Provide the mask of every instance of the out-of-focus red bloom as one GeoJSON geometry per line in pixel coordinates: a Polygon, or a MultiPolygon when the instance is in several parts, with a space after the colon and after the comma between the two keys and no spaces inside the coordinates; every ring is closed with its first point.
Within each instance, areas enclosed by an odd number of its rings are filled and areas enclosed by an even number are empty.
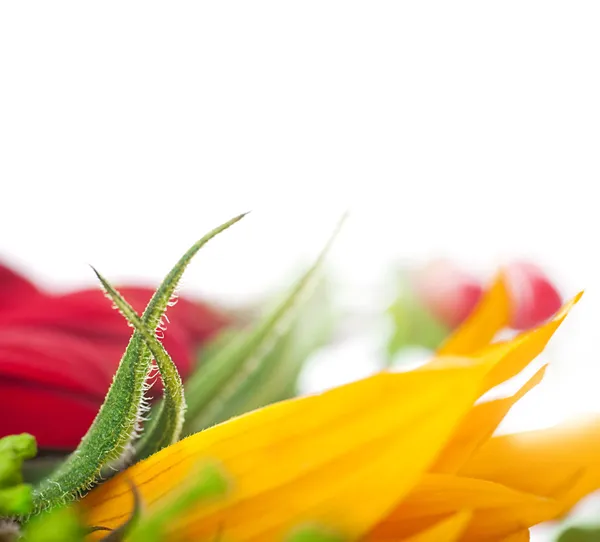
{"type": "Polygon", "coordinates": [[[560,294],[552,283],[539,267],[529,262],[518,261],[510,264],[504,270],[505,278],[511,297],[514,301],[511,322],[511,326],[515,329],[523,330],[532,328],[553,315],[560,308],[562,301],[560,294]]]}
{"type": "MultiPolygon", "coordinates": [[[[86,289],[62,295],[47,294],[10,268],[0,265],[0,437],[10,434],[28,432],[36,437],[40,448],[69,450],[75,447],[93,420],[103,400],[132,332],[122,316],[113,308],[100,289],[86,289]]],[[[192,371],[199,346],[226,325],[226,317],[207,305],[181,298],[168,312],[169,323],[164,343],[184,379],[192,371]]],[[[139,287],[119,287],[120,292],[140,314],[153,293],[152,289],[139,287]]],[[[154,397],[160,393],[160,382],[156,382],[151,392],[154,397]]]]}
{"type": "Polygon", "coordinates": [[[443,260],[438,260],[429,264],[414,274],[413,285],[416,295],[431,312],[443,323],[452,329],[459,325],[471,312],[479,301],[483,293],[483,286],[479,280],[450,262],[443,260]]]}
{"type": "MultiPolygon", "coordinates": [[[[431,263],[414,274],[412,282],[416,295],[438,320],[452,329],[464,321],[478,303],[483,293],[483,285],[479,280],[450,262],[439,260],[431,263]]],[[[507,265],[503,270],[506,283],[511,299],[512,310],[511,328],[521,330],[532,328],[551,317],[561,307],[561,297],[556,288],[539,267],[529,262],[515,261],[507,265]]]]}

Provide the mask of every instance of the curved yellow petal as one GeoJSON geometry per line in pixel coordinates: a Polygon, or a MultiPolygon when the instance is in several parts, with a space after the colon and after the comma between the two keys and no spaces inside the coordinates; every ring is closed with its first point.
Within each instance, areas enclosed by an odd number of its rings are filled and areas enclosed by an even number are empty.
{"type": "Polygon", "coordinates": [[[496,483],[476,479],[443,474],[425,474],[420,482],[395,510],[374,528],[368,540],[383,540],[410,535],[432,525],[451,514],[464,510],[471,510],[473,515],[461,540],[488,540],[523,529],[552,517],[556,514],[559,504],[552,500],[514,490],[496,483]]]}
{"type": "Polygon", "coordinates": [[[488,366],[489,370],[481,391],[482,394],[518,374],[533,360],[542,352],[556,330],[564,320],[568,313],[579,300],[582,294],[580,293],[563,307],[554,317],[546,323],[530,331],[519,334],[513,339],[492,344],[485,347],[468,357],[443,356],[435,358],[422,368],[426,370],[454,366],[460,364],[466,365],[479,363],[488,366]]]}
{"type": "Polygon", "coordinates": [[[180,485],[200,460],[218,460],[232,479],[233,490],[227,498],[215,504],[197,507],[172,528],[173,539],[209,540],[218,533],[230,542],[281,540],[291,527],[304,522],[315,523],[331,528],[353,539],[362,535],[391,510],[414,486],[448,440],[452,432],[474,403],[484,375],[480,366],[455,369],[401,373],[383,373],[316,395],[275,404],[223,423],[181,441],[130,468],[101,486],[82,501],[89,524],[116,527],[128,516],[131,506],[127,477],[135,484],[144,503],[151,506],[180,485]]]}
{"type": "Polygon", "coordinates": [[[468,355],[473,353],[490,343],[498,332],[508,325],[510,316],[510,301],[502,274],[500,274],[489,289],[484,295],[481,301],[465,321],[444,343],[438,350],[438,356],[457,356],[468,355]]]}
{"type": "Polygon", "coordinates": [[[586,494],[600,488],[600,416],[593,416],[575,423],[563,423],[553,428],[491,438],[461,469],[461,474],[493,481],[524,491],[556,499],[561,502],[563,511],[567,510],[586,494]]]}
{"type": "Polygon", "coordinates": [[[420,481],[394,512],[393,519],[398,521],[413,517],[440,515],[452,513],[462,509],[477,510],[544,504],[547,500],[538,496],[518,491],[494,482],[461,476],[442,474],[424,474],[420,481]]]}
{"type": "Polygon", "coordinates": [[[492,360],[500,358],[500,362],[494,363],[487,379],[485,387],[486,391],[502,383],[518,374],[534,359],[542,352],[554,333],[584,293],[582,291],[565,304],[557,314],[546,323],[530,331],[519,334],[513,340],[496,343],[481,350],[478,355],[485,358],[489,356],[492,360]]]}
{"type": "Polygon", "coordinates": [[[556,517],[559,509],[557,502],[549,501],[545,504],[528,506],[523,509],[517,508],[510,508],[491,510],[483,510],[477,513],[463,535],[462,542],[480,542],[485,540],[496,541],[507,537],[510,541],[514,536],[517,540],[521,540],[530,527],[550,520],[556,517]]]}
{"type": "Polygon", "coordinates": [[[542,380],[545,373],[546,365],[534,374],[516,393],[511,396],[479,404],[474,407],[463,420],[450,441],[446,446],[429,472],[446,473],[456,473],[474,453],[482,445],[488,440],[511,408],[519,400],[542,380]]]}
{"type": "MultiPolygon", "coordinates": [[[[448,518],[437,523],[433,526],[410,537],[402,540],[406,542],[457,542],[465,530],[472,516],[471,511],[462,511],[453,515],[448,518]]],[[[384,542],[384,539],[378,539],[378,542],[384,542]]],[[[395,540],[399,540],[397,537],[395,540]]]]}
{"type": "Polygon", "coordinates": [[[499,542],[530,542],[530,532],[528,528],[527,530],[523,530],[519,531],[501,539],[499,542]]]}

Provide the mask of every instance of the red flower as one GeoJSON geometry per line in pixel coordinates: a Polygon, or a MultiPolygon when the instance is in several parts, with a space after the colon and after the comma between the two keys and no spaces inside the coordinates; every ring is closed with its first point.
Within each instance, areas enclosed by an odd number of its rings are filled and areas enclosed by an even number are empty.
{"type": "MultiPolygon", "coordinates": [[[[0,265],[0,437],[10,434],[28,432],[36,437],[40,448],[69,450],[75,448],[94,418],[103,400],[132,332],[122,316],[113,308],[100,289],[86,289],[62,295],[47,294],[11,269],[0,265]]],[[[198,347],[226,324],[225,316],[205,305],[182,298],[168,312],[169,324],[164,343],[184,379],[192,371],[198,347]]],[[[153,292],[150,288],[134,287],[120,287],[120,291],[138,312],[143,311],[153,292]]],[[[160,393],[160,382],[156,382],[151,394],[155,396],[160,393]]]]}
{"type": "Polygon", "coordinates": [[[416,295],[422,302],[442,323],[453,329],[466,319],[479,301],[483,293],[483,287],[480,281],[468,273],[451,263],[444,260],[438,260],[430,263],[416,273],[413,278],[413,285],[416,295]]]}
{"type": "Polygon", "coordinates": [[[528,262],[518,261],[510,264],[504,270],[507,284],[511,297],[514,301],[511,322],[511,326],[515,329],[523,330],[532,328],[550,317],[560,308],[562,301],[560,294],[552,283],[538,266],[528,262]]]}
{"type": "MultiPolygon", "coordinates": [[[[476,278],[449,262],[445,261],[435,261],[421,269],[413,278],[413,285],[417,296],[436,318],[451,329],[457,327],[472,311],[479,301],[483,293],[482,283],[476,278]]],[[[509,264],[503,270],[506,283],[511,299],[512,313],[510,326],[514,329],[522,330],[534,327],[552,316],[561,306],[561,297],[556,288],[540,268],[531,263],[517,261],[509,264]]]]}

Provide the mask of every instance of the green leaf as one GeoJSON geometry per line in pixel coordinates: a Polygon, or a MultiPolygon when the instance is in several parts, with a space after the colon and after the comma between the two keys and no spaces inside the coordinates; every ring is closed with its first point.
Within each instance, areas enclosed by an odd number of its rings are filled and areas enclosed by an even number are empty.
{"type": "Polygon", "coordinates": [[[182,431],[186,406],[182,381],[177,369],[171,358],[153,332],[149,330],[145,324],[131,306],[97,270],[93,268],[104,289],[122,314],[141,336],[156,361],[164,387],[161,409],[157,414],[160,424],[160,430],[148,433],[154,438],[145,442],[142,437],[138,450],[137,456],[141,459],[154,453],[165,447],[178,441],[182,431]]]}
{"type": "Polygon", "coordinates": [[[309,357],[331,337],[334,326],[334,312],[331,305],[331,297],[326,280],[320,280],[312,292],[298,308],[288,330],[276,340],[270,351],[266,352],[264,358],[240,385],[236,392],[230,399],[223,403],[209,423],[217,423],[246,412],[296,395],[297,380],[302,368],[309,357]]]}
{"type": "Polygon", "coordinates": [[[285,542],[343,542],[348,539],[331,530],[321,526],[315,525],[305,525],[294,530],[285,540],[285,542]]]}
{"type": "Polygon", "coordinates": [[[178,495],[171,497],[169,501],[156,510],[150,510],[148,514],[140,519],[139,523],[135,524],[127,538],[129,542],[161,542],[168,539],[166,532],[170,523],[174,522],[191,508],[202,502],[207,502],[219,497],[224,496],[229,488],[229,481],[221,467],[213,464],[207,464],[200,469],[197,480],[191,479],[178,495]]]}
{"type": "Polygon", "coordinates": [[[36,441],[32,435],[24,433],[19,435],[12,435],[0,439],[0,516],[17,516],[29,514],[33,506],[32,487],[23,483],[22,465],[24,460],[34,457],[37,452],[36,441]]]}
{"type": "MultiPolygon", "coordinates": [[[[76,449],[55,472],[36,487],[34,504],[37,511],[57,506],[79,496],[86,491],[98,480],[103,469],[123,460],[140,428],[141,415],[147,410],[144,396],[147,375],[151,366],[151,358],[150,353],[140,333],[135,331],[121,360],[112,384],[103,404],[92,425],[76,449]]],[[[185,269],[195,254],[211,239],[241,219],[245,215],[240,215],[213,230],[192,246],[176,264],[156,291],[145,310],[142,319],[147,327],[153,330],[157,328],[185,269]]]]}
{"type": "Polygon", "coordinates": [[[394,358],[403,348],[413,346],[426,348],[432,350],[437,349],[448,335],[450,331],[431,314],[420,302],[416,297],[405,280],[400,280],[401,291],[388,310],[392,323],[392,332],[387,345],[388,364],[392,363],[394,358]]]}
{"type": "Polygon", "coordinates": [[[297,310],[302,304],[304,296],[309,295],[317,274],[325,258],[328,251],[343,223],[342,219],[314,264],[309,268],[292,289],[288,296],[249,333],[239,333],[224,347],[218,350],[188,379],[185,388],[188,410],[184,433],[193,433],[221,420],[226,406],[256,373],[260,372],[269,361],[269,354],[277,344],[277,340],[287,332],[297,310]]]}
{"type": "Polygon", "coordinates": [[[10,452],[14,454],[22,460],[34,458],[37,453],[37,447],[35,437],[27,433],[23,433],[18,435],[11,435],[0,439],[0,456],[4,453],[10,452]]]}
{"type": "Polygon", "coordinates": [[[23,536],[23,542],[84,542],[86,531],[73,507],[60,507],[41,514],[33,518],[27,524],[24,529],[23,536]]]}
{"type": "Polygon", "coordinates": [[[578,526],[570,527],[563,531],[558,537],[557,542],[600,542],[600,526],[578,526]]]}
{"type": "Polygon", "coordinates": [[[33,506],[32,487],[26,484],[19,484],[0,489],[0,517],[5,516],[19,516],[29,514],[31,511],[33,506]]]}
{"type": "Polygon", "coordinates": [[[0,487],[8,487],[22,483],[23,479],[21,470],[22,460],[13,453],[10,452],[0,455],[0,487]]]}

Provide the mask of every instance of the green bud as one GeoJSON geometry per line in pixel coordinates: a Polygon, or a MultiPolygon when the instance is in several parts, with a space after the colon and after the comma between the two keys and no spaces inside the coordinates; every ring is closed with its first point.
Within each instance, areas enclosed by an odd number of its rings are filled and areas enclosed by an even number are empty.
{"type": "Polygon", "coordinates": [[[22,460],[34,458],[37,453],[37,447],[35,437],[27,433],[16,435],[11,435],[0,439],[0,457],[5,452],[9,451],[13,452],[16,456],[22,460]]]}
{"type": "Polygon", "coordinates": [[[6,451],[0,454],[0,488],[7,487],[22,483],[23,481],[21,470],[22,460],[13,451],[6,451]]]}
{"type": "Polygon", "coordinates": [[[21,516],[31,513],[33,499],[32,498],[32,490],[31,486],[24,484],[19,484],[8,488],[0,489],[0,516],[21,516]]]}
{"type": "Polygon", "coordinates": [[[23,542],[84,542],[86,532],[74,508],[69,507],[55,509],[49,512],[41,514],[33,518],[26,526],[23,535],[23,542]]]}

